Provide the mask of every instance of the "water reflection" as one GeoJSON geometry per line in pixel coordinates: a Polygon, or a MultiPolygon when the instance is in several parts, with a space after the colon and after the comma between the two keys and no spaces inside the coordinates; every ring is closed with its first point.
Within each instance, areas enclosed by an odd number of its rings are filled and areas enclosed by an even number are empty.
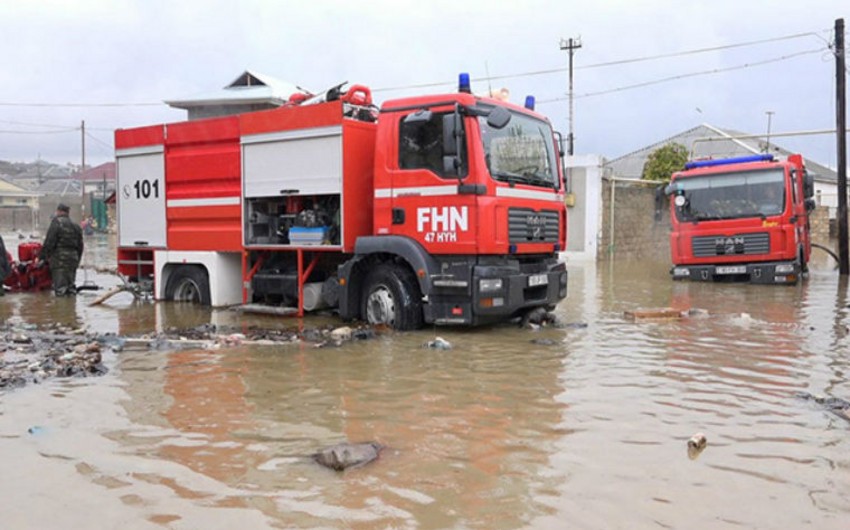
{"type": "MultiPolygon", "coordinates": [[[[433,330],[385,335],[339,348],[317,349],[308,344],[183,351],[125,351],[113,359],[115,367],[105,379],[120,389],[122,398],[111,403],[125,420],[73,418],[78,428],[104,433],[116,446],[111,453],[63,443],[57,476],[76,458],[97,469],[112,470],[111,483],[120,482],[126,499],[145,499],[127,508],[184,501],[147,519],[167,522],[191,512],[196,526],[212,526],[234,507],[275,528],[654,528],[658,527],[845,528],[850,512],[850,424],[795,395],[798,390],[849,398],[847,287],[830,269],[815,269],[809,281],[793,287],[671,282],[665,263],[570,265],[569,298],[556,309],[562,321],[576,326],[532,332],[507,325],[477,330],[433,330]],[[343,440],[376,440],[389,446],[377,463],[340,474],[318,467],[308,457],[314,450],[343,440]],[[667,306],[707,312],[675,321],[634,322],[624,319],[625,310],[667,306]],[[697,460],[688,457],[687,441],[701,431],[709,441],[697,460]],[[438,333],[455,347],[445,352],[421,348],[438,333]],[[135,456],[134,465],[115,465],[118,454],[135,456]]],[[[208,324],[248,329],[253,326],[292,328],[337,322],[332,319],[279,319],[173,304],[140,304],[121,299],[100,308],[89,308],[83,298],[63,309],[49,294],[8,297],[0,305],[12,318],[73,321],[98,330],[135,334],[208,324]]],[[[97,381],[86,380],[87,387],[63,386],[63,400],[87,403],[97,381]]]]}

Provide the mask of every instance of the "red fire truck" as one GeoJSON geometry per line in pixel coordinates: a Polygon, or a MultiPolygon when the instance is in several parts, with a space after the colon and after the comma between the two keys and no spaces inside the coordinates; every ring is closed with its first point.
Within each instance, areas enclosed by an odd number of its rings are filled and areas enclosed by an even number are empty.
{"type": "Polygon", "coordinates": [[[707,281],[748,281],[754,283],[796,284],[801,275],[806,272],[811,250],[809,212],[815,207],[813,178],[806,172],[802,155],[796,154],[779,161],[771,155],[755,155],[735,158],[687,162],[684,171],[675,173],[665,191],[671,198],[671,230],[670,243],[673,266],[671,272],[673,279],[707,281]]]}
{"type": "Polygon", "coordinates": [[[132,281],[148,283],[156,299],[189,301],[216,306],[243,304],[288,308],[300,316],[313,309],[335,307],[342,318],[387,324],[397,329],[414,329],[426,324],[477,325],[507,319],[541,307],[551,309],[566,296],[567,272],[557,254],[566,247],[566,216],[559,146],[548,119],[533,111],[533,97],[523,107],[470,94],[468,76],[461,75],[460,92],[387,101],[378,110],[367,87],[356,85],[305,100],[300,96],[281,108],[208,119],[117,130],[115,139],[118,179],[119,271],[132,281]]]}

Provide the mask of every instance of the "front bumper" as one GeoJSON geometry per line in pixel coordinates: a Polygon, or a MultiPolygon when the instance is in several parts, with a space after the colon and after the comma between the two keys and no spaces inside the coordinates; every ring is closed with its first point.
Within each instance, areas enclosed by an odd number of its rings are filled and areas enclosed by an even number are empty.
{"type": "Polygon", "coordinates": [[[677,265],[672,267],[670,273],[674,280],[713,281],[747,282],[757,284],[783,284],[792,285],[797,284],[801,276],[800,264],[795,261],[781,261],[777,262],[761,262],[741,264],[737,263],[710,265],[677,265]]]}
{"type": "Polygon", "coordinates": [[[431,278],[432,288],[425,305],[424,317],[427,323],[462,325],[479,325],[502,321],[521,315],[527,311],[540,307],[552,309],[567,296],[567,271],[564,263],[551,259],[532,265],[506,264],[489,264],[485,265],[469,263],[466,273],[455,270],[451,276],[435,276],[431,278]],[[458,280],[464,277],[470,280],[458,280]]]}

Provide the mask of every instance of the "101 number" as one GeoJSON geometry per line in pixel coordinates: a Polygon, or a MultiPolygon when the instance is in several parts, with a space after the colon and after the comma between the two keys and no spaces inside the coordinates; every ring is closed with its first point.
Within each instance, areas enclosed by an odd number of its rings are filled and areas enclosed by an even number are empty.
{"type": "Polygon", "coordinates": [[[134,187],[136,198],[139,199],[158,198],[159,194],[159,181],[155,180],[151,181],[147,180],[140,180],[135,182],[134,187]]]}

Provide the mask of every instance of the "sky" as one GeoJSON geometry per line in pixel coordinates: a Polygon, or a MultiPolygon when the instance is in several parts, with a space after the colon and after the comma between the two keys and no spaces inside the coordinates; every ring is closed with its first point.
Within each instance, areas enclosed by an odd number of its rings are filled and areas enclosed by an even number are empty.
{"type": "MultiPolygon", "coordinates": [[[[170,108],[162,101],[185,98],[224,87],[245,70],[254,70],[317,91],[345,81],[370,86],[379,104],[397,97],[455,91],[458,72],[470,72],[476,94],[507,87],[514,103],[522,104],[526,95],[535,95],[539,110],[565,135],[569,130],[568,53],[560,48],[565,39],[580,38],[581,47],[574,52],[574,122],[575,154],[595,154],[613,159],[703,123],[750,133],[779,133],[835,129],[836,69],[832,50],[835,20],[842,17],[850,27],[850,3],[845,0],[772,1],[564,0],[431,0],[427,1],[247,0],[0,0],[0,160],[80,164],[82,157],[81,123],[85,121],[85,163],[95,165],[113,159],[113,130],[185,119],[185,111],[170,108]]],[[[775,138],[776,143],[832,168],[836,165],[836,135],[824,134],[775,138]]]]}

